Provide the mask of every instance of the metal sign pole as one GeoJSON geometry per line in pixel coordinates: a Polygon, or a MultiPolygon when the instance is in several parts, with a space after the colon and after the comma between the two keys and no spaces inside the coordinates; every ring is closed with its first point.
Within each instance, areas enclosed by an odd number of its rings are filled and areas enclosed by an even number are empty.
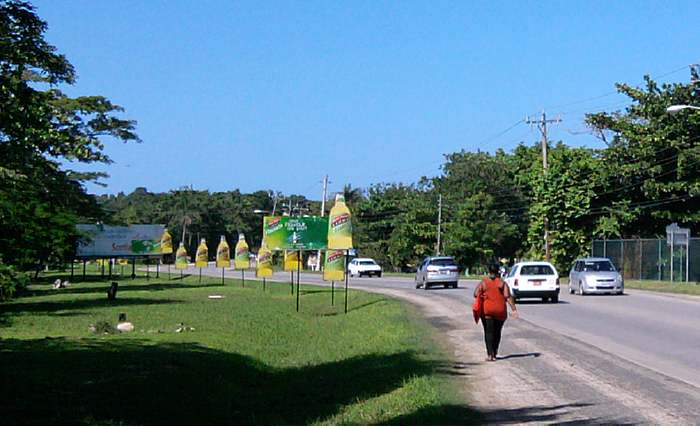
{"type": "Polygon", "coordinates": [[[297,273],[297,284],[296,305],[296,311],[299,312],[300,291],[300,271],[301,259],[302,259],[301,255],[301,251],[298,251],[297,273]]]}
{"type": "Polygon", "coordinates": [[[670,258],[671,260],[670,279],[672,283],[674,280],[674,233],[671,233],[671,251],[670,258]]]}
{"type": "Polygon", "coordinates": [[[263,290],[265,293],[266,289],[266,279],[267,278],[263,277],[263,290]]]}
{"type": "Polygon", "coordinates": [[[334,306],[334,281],[332,281],[331,286],[331,305],[334,306]]]}
{"type": "Polygon", "coordinates": [[[294,295],[294,275],[293,271],[290,271],[290,294],[294,295]]]}
{"type": "Polygon", "coordinates": [[[225,268],[222,268],[222,285],[224,285],[224,284],[225,268]]]}
{"type": "Polygon", "coordinates": [[[348,272],[347,274],[348,264],[349,250],[346,250],[345,261],[345,269],[344,273],[345,277],[345,306],[344,310],[345,314],[347,314],[348,306],[348,272]]]}
{"type": "Polygon", "coordinates": [[[245,270],[243,269],[241,270],[242,276],[242,287],[245,288],[245,276],[244,274],[245,270]]]}
{"type": "Polygon", "coordinates": [[[200,266],[199,271],[199,284],[201,284],[202,274],[202,269],[200,266]]]}

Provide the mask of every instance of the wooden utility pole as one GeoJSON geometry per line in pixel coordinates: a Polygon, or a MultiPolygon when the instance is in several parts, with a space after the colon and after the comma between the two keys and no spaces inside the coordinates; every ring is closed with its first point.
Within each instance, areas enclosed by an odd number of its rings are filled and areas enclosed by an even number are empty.
{"type": "Polygon", "coordinates": [[[441,194],[439,194],[438,199],[438,223],[437,234],[436,255],[438,256],[440,255],[441,239],[441,227],[442,205],[442,198],[441,194]]]}
{"type": "MultiPolygon", "coordinates": [[[[526,118],[525,122],[528,124],[536,124],[542,135],[541,143],[542,149],[543,174],[546,176],[548,168],[548,140],[547,125],[561,122],[561,118],[549,119],[546,118],[546,114],[543,110],[541,119],[534,119],[526,118]]],[[[547,261],[551,260],[550,246],[549,241],[549,223],[547,215],[543,218],[544,232],[544,239],[545,257],[547,261]]]]}
{"type": "MultiPolygon", "coordinates": [[[[329,182],[328,175],[325,175],[323,181],[323,186],[321,206],[321,214],[320,212],[321,217],[325,217],[325,208],[327,196],[327,191],[329,182]]],[[[320,270],[322,252],[319,249],[317,252],[316,266],[316,270],[320,270]]]]}

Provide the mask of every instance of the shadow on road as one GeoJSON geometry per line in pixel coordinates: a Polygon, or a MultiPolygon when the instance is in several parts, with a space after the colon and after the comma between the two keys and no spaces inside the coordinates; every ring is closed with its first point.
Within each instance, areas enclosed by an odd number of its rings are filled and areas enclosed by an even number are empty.
{"type": "Polygon", "coordinates": [[[536,358],[542,355],[541,354],[540,352],[532,352],[534,353],[529,353],[511,354],[504,356],[499,356],[498,355],[497,360],[506,360],[514,358],[520,358],[531,357],[536,358]]]}

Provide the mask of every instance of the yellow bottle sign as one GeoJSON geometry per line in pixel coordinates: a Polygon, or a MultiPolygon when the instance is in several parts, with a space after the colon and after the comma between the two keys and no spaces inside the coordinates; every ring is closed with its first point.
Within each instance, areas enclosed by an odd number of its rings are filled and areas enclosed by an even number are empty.
{"type": "Polygon", "coordinates": [[[201,268],[208,266],[208,248],[206,244],[206,239],[202,238],[198,247],[196,254],[196,266],[201,268]]]}
{"type": "Polygon", "coordinates": [[[343,194],[337,194],[335,204],[330,212],[328,230],[328,250],[334,249],[345,250],[353,248],[352,237],[352,233],[351,214],[349,208],[346,206],[343,194]]]}
{"type": "Polygon", "coordinates": [[[272,252],[263,244],[258,252],[256,275],[258,277],[267,277],[273,275],[272,252]]]}
{"type": "Polygon", "coordinates": [[[250,268],[249,251],[249,247],[245,240],[245,235],[242,233],[240,233],[238,242],[236,245],[235,250],[234,265],[236,269],[246,269],[250,268]]]}
{"type": "Polygon", "coordinates": [[[167,229],[165,229],[163,234],[161,237],[160,248],[160,252],[163,254],[169,254],[173,253],[172,238],[170,234],[167,229]]]}
{"type": "Polygon", "coordinates": [[[285,251],[284,262],[284,271],[288,272],[293,271],[297,271],[297,269],[301,267],[301,262],[299,258],[299,252],[295,251],[285,251]]]}
{"type": "Polygon", "coordinates": [[[329,250],[325,252],[325,258],[323,276],[324,281],[343,281],[345,277],[345,254],[344,250],[329,250]]]}
{"type": "Polygon", "coordinates": [[[181,242],[176,253],[176,258],[175,263],[176,269],[187,269],[189,261],[188,255],[183,243],[181,242]]]}
{"type": "Polygon", "coordinates": [[[223,268],[230,267],[230,249],[228,245],[224,235],[222,235],[220,242],[217,248],[216,259],[216,266],[219,268],[223,268]]]}

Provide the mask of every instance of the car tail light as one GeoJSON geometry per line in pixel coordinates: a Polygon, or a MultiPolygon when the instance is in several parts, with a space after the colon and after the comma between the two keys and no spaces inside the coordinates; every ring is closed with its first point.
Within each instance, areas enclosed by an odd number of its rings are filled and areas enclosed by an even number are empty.
{"type": "Polygon", "coordinates": [[[516,287],[518,287],[518,279],[515,279],[514,282],[513,286],[516,287]]]}
{"type": "Polygon", "coordinates": [[[559,286],[560,284],[560,280],[558,277],[556,280],[556,285],[559,286]]]}

